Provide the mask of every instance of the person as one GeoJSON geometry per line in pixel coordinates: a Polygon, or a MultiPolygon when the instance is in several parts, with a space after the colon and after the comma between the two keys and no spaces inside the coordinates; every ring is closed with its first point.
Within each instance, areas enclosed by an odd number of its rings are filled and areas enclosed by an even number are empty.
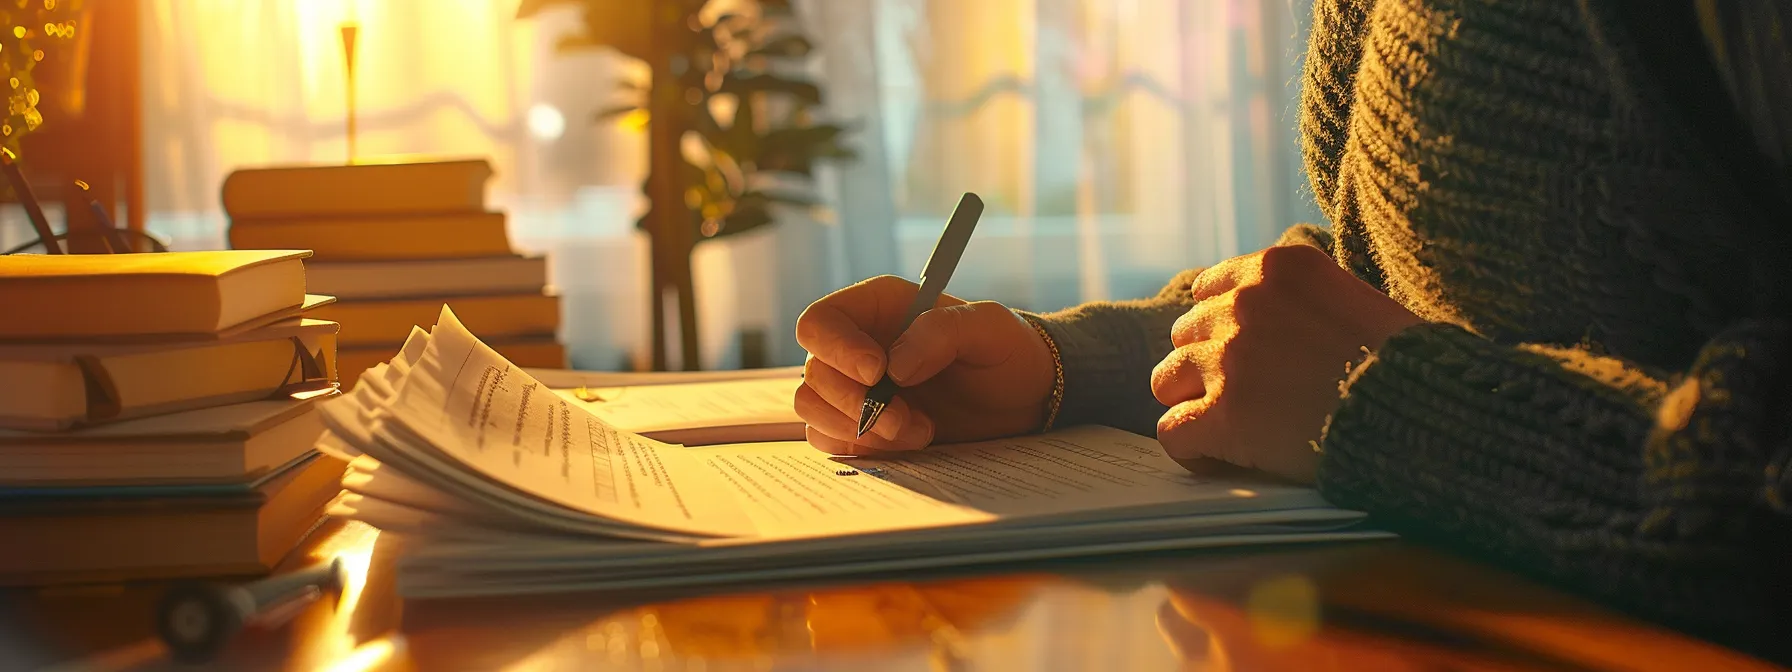
{"type": "Polygon", "coordinates": [[[1299,125],[1313,192],[1331,227],[1300,225],[1263,251],[1178,275],[1153,299],[1088,304],[1045,315],[947,296],[900,335],[894,332],[915,286],[895,277],[872,278],[814,302],[796,324],[797,340],[811,355],[795,401],[815,448],[857,456],[1096,422],[1157,436],[1167,452],[1194,470],[1222,462],[1317,486],[1322,495],[1408,537],[1448,545],[1584,592],[1622,609],[1743,648],[1785,647],[1792,621],[1792,418],[1788,238],[1792,231],[1792,39],[1789,0],[1316,0],[1305,64],[1299,125]],[[904,388],[868,435],[855,437],[855,420],[866,389],[886,372],[904,388]]]}

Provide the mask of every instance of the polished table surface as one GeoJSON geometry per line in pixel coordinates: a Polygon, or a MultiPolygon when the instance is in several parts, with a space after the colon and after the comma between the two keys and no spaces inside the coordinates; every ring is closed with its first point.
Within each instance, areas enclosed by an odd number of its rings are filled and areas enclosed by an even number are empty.
{"type": "MultiPolygon", "coordinates": [[[[506,600],[408,601],[396,597],[392,569],[395,545],[361,524],[331,522],[289,564],[312,558],[342,557],[351,579],[340,594],[304,605],[279,624],[245,631],[203,669],[254,670],[1017,670],[1644,670],[1733,670],[1778,669],[1728,650],[1621,616],[1500,571],[1402,541],[1143,556],[819,585],[758,586],[701,595],[588,595],[506,600]]],[[[153,636],[152,611],[162,587],[146,585],[0,591],[0,669],[93,670],[183,669],[153,636]]]]}

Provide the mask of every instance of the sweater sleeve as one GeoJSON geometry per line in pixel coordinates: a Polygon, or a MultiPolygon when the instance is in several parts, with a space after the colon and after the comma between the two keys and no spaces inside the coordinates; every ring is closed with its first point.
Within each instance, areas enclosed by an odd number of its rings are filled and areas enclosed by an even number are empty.
{"type": "Polygon", "coordinates": [[[1156,422],[1168,409],[1156,400],[1149,386],[1152,369],[1172,350],[1171,331],[1175,321],[1193,305],[1190,289],[1200,269],[1190,269],[1180,273],[1154,297],[1139,300],[1088,303],[1050,314],[1030,315],[1038,320],[1057,347],[1063,369],[1064,393],[1056,425],[1102,424],[1149,436],[1156,435],[1156,422]]]}
{"type": "Polygon", "coordinates": [[[1792,406],[1787,377],[1792,369],[1792,327],[1780,320],[1741,322],[1709,341],[1691,369],[1674,377],[1580,350],[1500,345],[1454,326],[1426,324],[1399,333],[1351,373],[1322,439],[1318,487],[1336,505],[1368,512],[1397,532],[1459,546],[1664,622],[1751,648],[1786,640],[1792,600],[1785,559],[1792,556],[1792,406]]]}
{"type": "MultiPolygon", "coordinates": [[[[1172,351],[1171,330],[1176,320],[1192,307],[1191,286],[1202,269],[1188,269],[1176,275],[1156,296],[1143,300],[1088,303],[1048,315],[1026,314],[1038,320],[1058,347],[1064,371],[1064,393],[1057,425],[1096,424],[1111,426],[1147,436],[1156,436],[1157,421],[1168,409],[1156,400],[1150,389],[1150,375],[1155,366],[1172,351]]],[[[1330,230],[1311,224],[1298,224],[1286,230],[1276,245],[1307,244],[1330,252],[1333,242],[1330,230]]]]}

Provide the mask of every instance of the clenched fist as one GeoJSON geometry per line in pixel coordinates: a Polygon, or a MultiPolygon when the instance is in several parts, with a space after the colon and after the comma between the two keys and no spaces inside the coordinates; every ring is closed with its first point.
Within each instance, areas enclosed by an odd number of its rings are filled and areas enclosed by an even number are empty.
{"type": "Polygon", "coordinates": [[[1158,422],[1159,439],[1171,456],[1186,462],[1208,457],[1305,483],[1313,482],[1318,457],[1314,447],[1326,419],[1339,402],[1339,385],[1349,365],[1399,331],[1422,321],[1399,303],[1339,267],[1327,254],[1315,247],[1291,244],[1228,260],[1198,275],[1193,287],[1195,306],[1175,323],[1171,337],[1175,348],[1153,371],[1151,383],[1155,397],[1170,409],[1158,422]]]}

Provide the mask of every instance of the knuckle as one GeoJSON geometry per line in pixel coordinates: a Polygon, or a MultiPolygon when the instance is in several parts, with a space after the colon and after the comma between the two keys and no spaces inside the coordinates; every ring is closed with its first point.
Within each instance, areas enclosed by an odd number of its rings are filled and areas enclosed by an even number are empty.
{"type": "Polygon", "coordinates": [[[1236,339],[1229,343],[1217,359],[1217,364],[1223,377],[1227,383],[1224,390],[1216,390],[1216,401],[1224,401],[1233,396],[1248,395],[1258,390],[1265,383],[1258,374],[1261,347],[1250,339],[1236,339]],[[1225,391],[1231,391],[1230,395],[1218,394],[1225,391]]]}
{"type": "Polygon", "coordinates": [[[876,291],[890,291],[917,287],[914,283],[899,276],[886,274],[872,277],[861,282],[860,285],[868,289],[876,291]]]}
{"type": "Polygon", "coordinates": [[[1265,281],[1286,281],[1292,278],[1308,277],[1315,268],[1332,265],[1331,257],[1317,248],[1302,244],[1269,247],[1263,251],[1261,257],[1262,273],[1265,281]]]}
{"type": "Polygon", "coordinates": [[[918,336],[925,338],[940,335],[948,335],[955,329],[960,317],[958,312],[948,308],[931,310],[922,313],[916,317],[904,336],[905,340],[912,340],[918,336]]]}
{"type": "Polygon", "coordinates": [[[1250,338],[1241,332],[1240,337],[1236,337],[1226,343],[1225,347],[1218,357],[1218,363],[1222,370],[1234,374],[1254,360],[1258,352],[1260,346],[1256,343],[1256,339],[1250,338]]]}
{"type": "Polygon", "coordinates": [[[1222,284],[1235,270],[1237,264],[1236,260],[1229,259],[1213,266],[1197,274],[1190,287],[1191,294],[1195,296],[1205,296],[1211,294],[1215,288],[1222,284]]]}
{"type": "Polygon", "coordinates": [[[998,302],[990,300],[981,300],[962,304],[962,310],[969,313],[980,314],[1001,314],[1010,312],[1006,306],[998,302]]]}
{"type": "Polygon", "coordinates": [[[1186,421],[1185,417],[1177,409],[1173,408],[1160,417],[1157,424],[1157,429],[1160,441],[1169,449],[1178,432],[1186,421]]]}
{"type": "Polygon", "coordinates": [[[806,383],[797,389],[794,395],[793,404],[798,415],[811,424],[820,417],[815,412],[816,404],[820,399],[819,394],[806,383]]]}
{"type": "Polygon", "coordinates": [[[1172,324],[1171,339],[1173,344],[1178,347],[1188,345],[1195,340],[1196,329],[1199,319],[1199,308],[1198,306],[1187,311],[1172,324]]]}
{"type": "Polygon", "coordinates": [[[1189,412],[1177,407],[1161,417],[1158,423],[1158,439],[1167,454],[1175,458],[1187,458],[1199,454],[1200,446],[1190,435],[1195,424],[1201,421],[1201,414],[1189,412]]]}
{"type": "Polygon", "coordinates": [[[1172,406],[1177,400],[1171,398],[1171,386],[1177,376],[1178,363],[1173,354],[1156,366],[1152,372],[1150,384],[1154,397],[1161,403],[1172,406]]]}
{"type": "Polygon", "coordinates": [[[1296,244],[1292,245],[1282,245],[1265,248],[1262,253],[1262,262],[1266,269],[1271,266],[1286,267],[1291,266],[1310,265],[1318,258],[1329,259],[1321,250],[1309,245],[1296,244]]]}
{"type": "Polygon", "coordinates": [[[932,310],[927,313],[935,316],[935,320],[939,327],[947,334],[955,338],[961,337],[967,329],[975,328],[980,313],[975,304],[965,304],[932,310]]]}
{"type": "Polygon", "coordinates": [[[1264,281],[1243,286],[1233,290],[1231,304],[1234,314],[1240,317],[1258,314],[1270,309],[1277,302],[1280,286],[1264,281]]]}

